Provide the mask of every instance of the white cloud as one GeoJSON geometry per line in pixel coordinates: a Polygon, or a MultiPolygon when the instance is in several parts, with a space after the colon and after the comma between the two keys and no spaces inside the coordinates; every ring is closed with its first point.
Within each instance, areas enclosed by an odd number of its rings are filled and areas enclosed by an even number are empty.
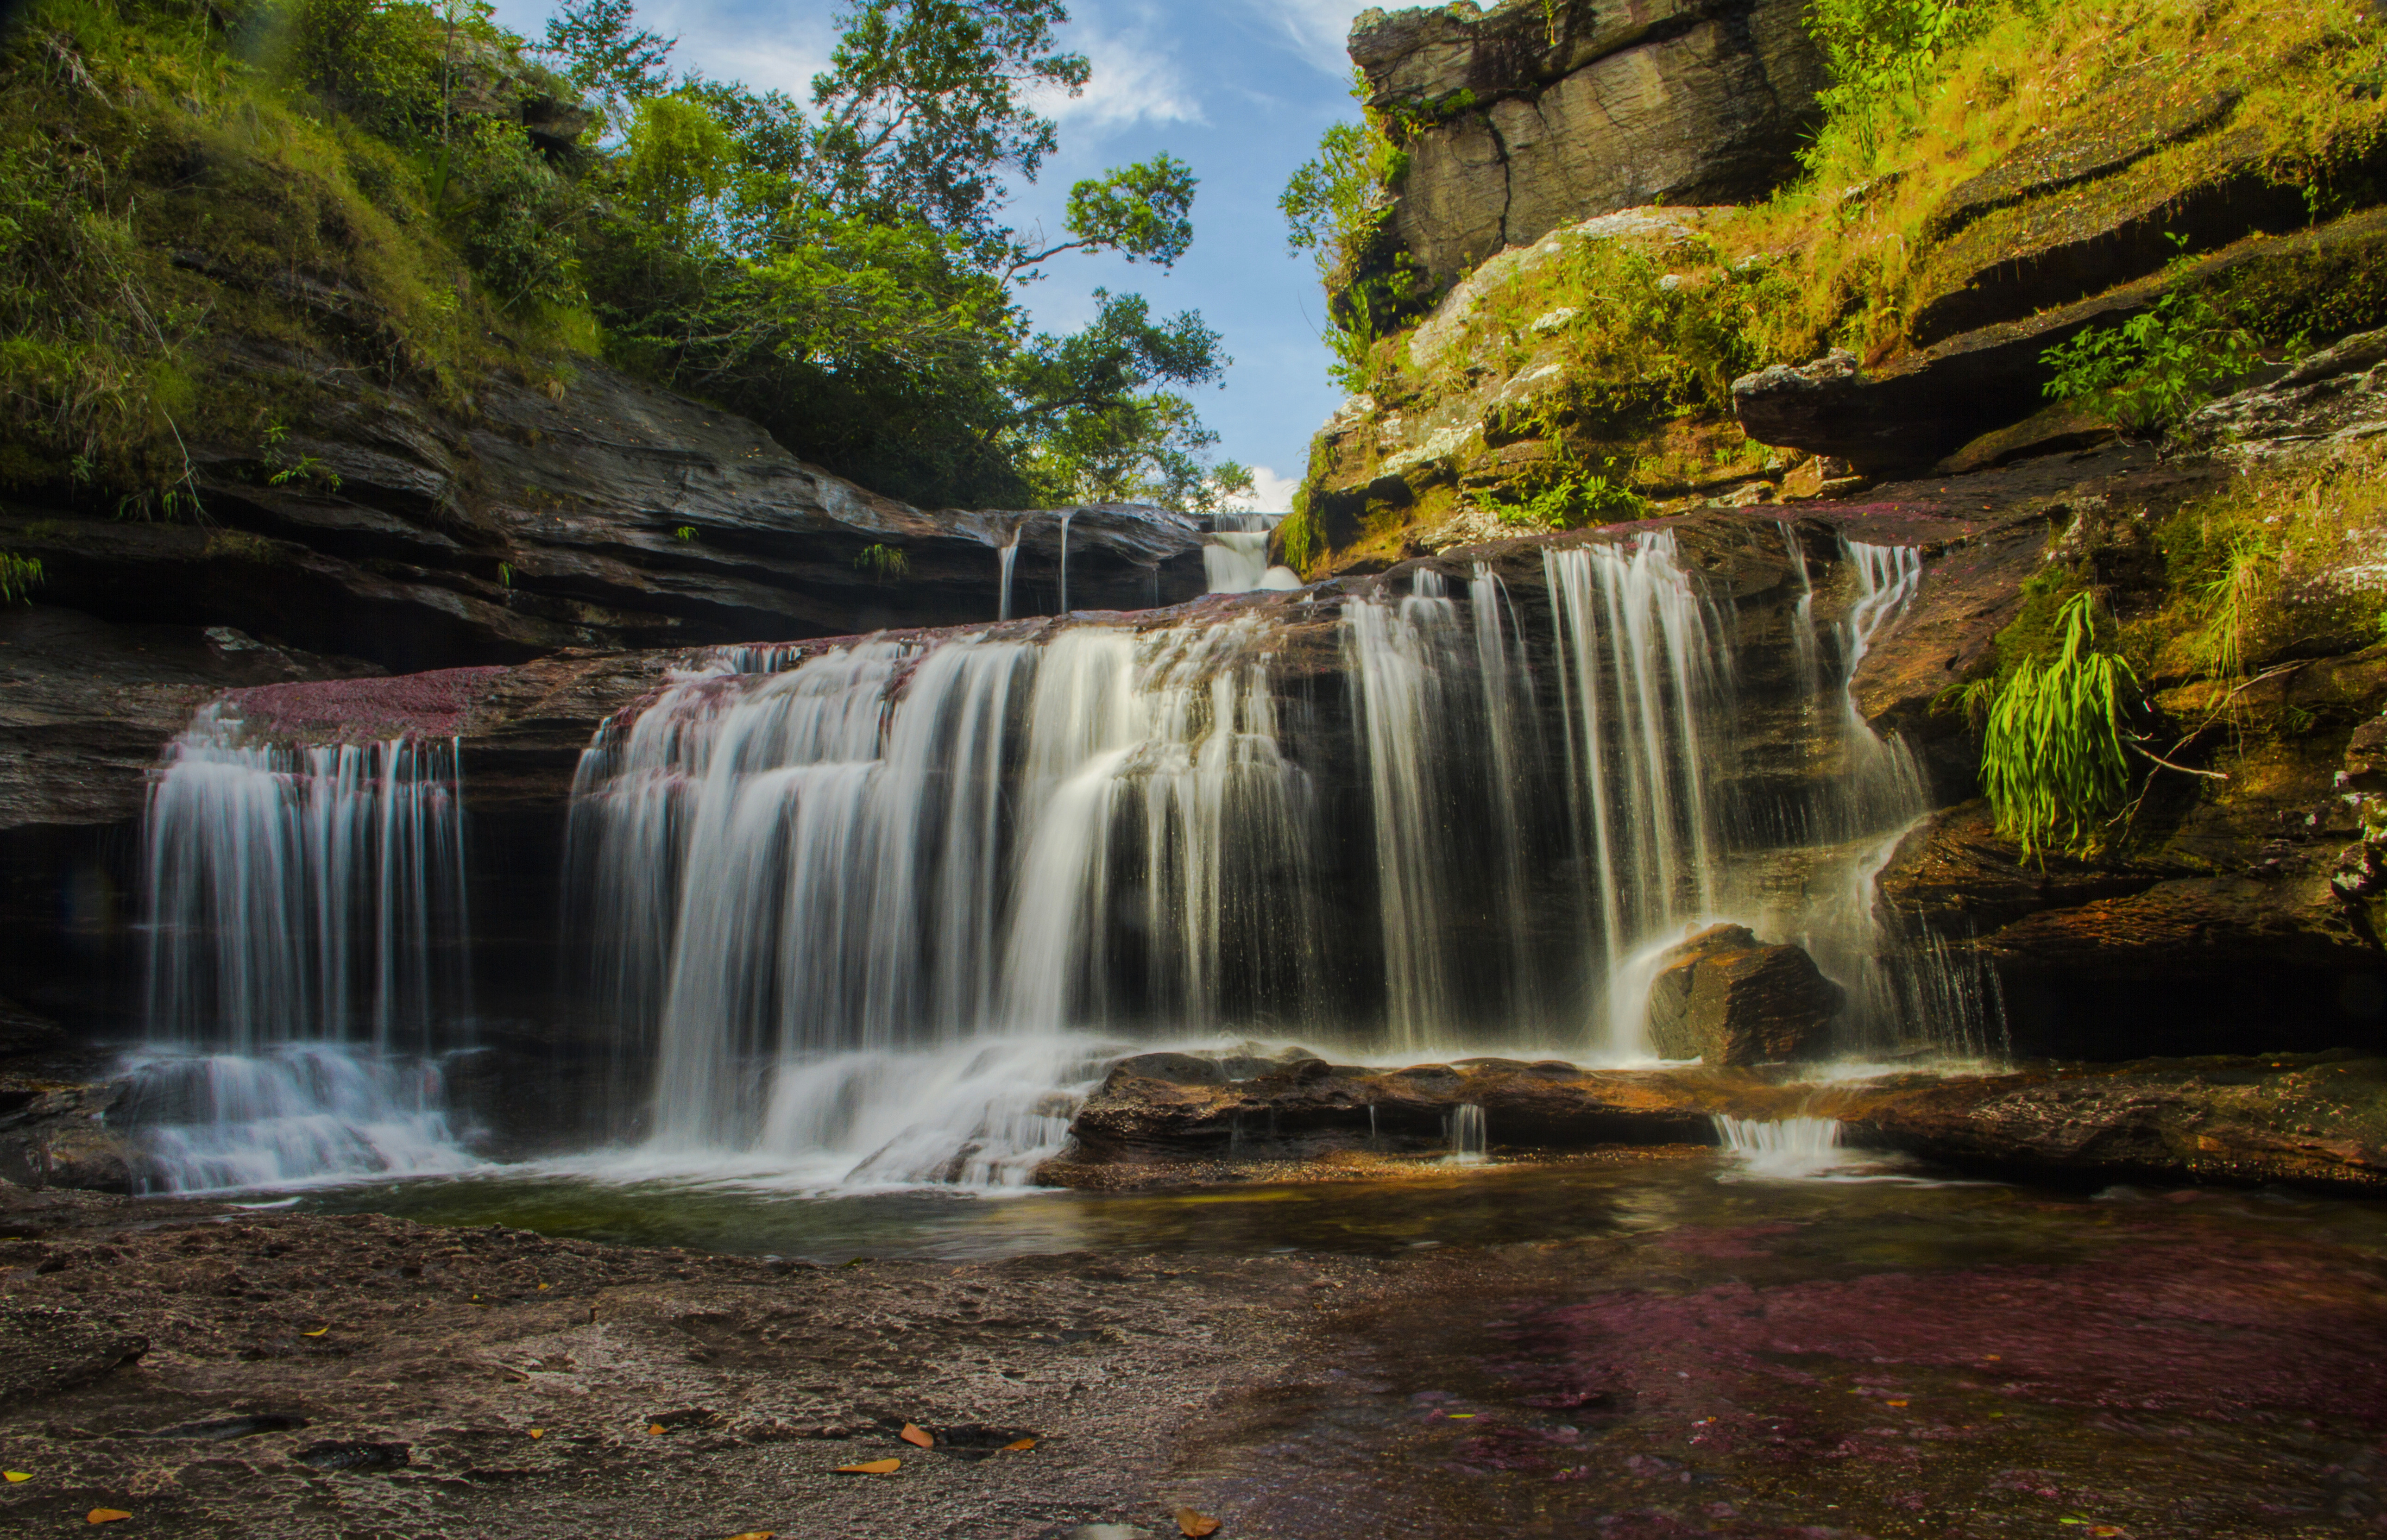
{"type": "Polygon", "coordinates": [[[1244,5],[1282,29],[1295,49],[1315,65],[1338,77],[1348,77],[1351,67],[1346,45],[1352,19],[1376,0],[1243,0],[1244,5]]]}
{"type": "Polygon", "coordinates": [[[1248,496],[1230,500],[1231,508],[1243,511],[1268,512],[1289,511],[1300,482],[1282,475],[1268,466],[1253,466],[1254,490],[1248,496]]]}
{"type": "Polygon", "coordinates": [[[775,9],[767,14],[744,6],[724,6],[716,0],[672,0],[640,6],[639,22],[663,35],[679,39],[671,61],[680,70],[693,66],[714,79],[741,82],[760,90],[778,89],[809,107],[812,79],[827,69],[836,36],[825,13],[791,19],[775,9]]]}
{"type": "Polygon", "coordinates": [[[1199,98],[1165,44],[1154,43],[1150,28],[1142,25],[1116,32],[1103,31],[1092,20],[1081,20],[1061,39],[1067,45],[1085,54],[1092,66],[1092,79],[1083,93],[1074,97],[1056,92],[1040,93],[1036,106],[1061,122],[1100,132],[1145,123],[1206,123],[1199,98]]]}

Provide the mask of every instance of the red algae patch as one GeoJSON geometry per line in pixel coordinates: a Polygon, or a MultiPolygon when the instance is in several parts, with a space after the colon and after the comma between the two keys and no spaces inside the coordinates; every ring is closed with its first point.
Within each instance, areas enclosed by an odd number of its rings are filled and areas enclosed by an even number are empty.
{"type": "Polygon", "coordinates": [[[464,731],[473,706],[497,680],[513,671],[501,665],[448,669],[398,676],[267,685],[228,691],[221,699],[237,706],[252,737],[280,740],[357,742],[385,741],[405,737],[448,738],[464,731]]]}

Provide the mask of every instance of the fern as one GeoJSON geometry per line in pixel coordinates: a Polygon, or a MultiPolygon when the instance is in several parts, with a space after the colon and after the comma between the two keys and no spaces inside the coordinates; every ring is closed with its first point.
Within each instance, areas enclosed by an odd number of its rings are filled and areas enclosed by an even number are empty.
{"type": "Polygon", "coordinates": [[[38,559],[23,557],[11,552],[0,552],[0,605],[30,605],[31,590],[44,583],[45,579],[42,562],[38,559]]]}
{"type": "Polygon", "coordinates": [[[2084,591],[2066,601],[2058,618],[2058,646],[2052,659],[2025,658],[2002,682],[1974,687],[1967,703],[1985,709],[1982,780],[2002,834],[2014,840],[2027,856],[2041,856],[2052,845],[2078,854],[2093,851],[2101,826],[2122,804],[2128,787],[2128,735],[2123,722],[2139,688],[2135,674],[2119,655],[2096,650],[2094,599],[2084,591]]]}

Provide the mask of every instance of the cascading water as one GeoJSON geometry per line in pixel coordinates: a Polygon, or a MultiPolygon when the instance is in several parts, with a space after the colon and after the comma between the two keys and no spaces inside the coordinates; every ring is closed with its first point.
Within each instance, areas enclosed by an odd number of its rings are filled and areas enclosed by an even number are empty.
{"type": "Polygon", "coordinates": [[[949,1170],[966,1143],[979,1170],[1025,1178],[1010,1136],[1048,1140],[1050,1113],[1029,1113],[1092,1052],[1082,1031],[1138,1021],[1173,1030],[1212,1030],[1222,1012],[1299,996],[1307,876],[1307,779],[1279,752],[1262,630],[1246,623],[1150,632],[1075,626],[1042,647],[972,637],[928,647],[878,640],[836,649],[773,676],[710,673],[683,679],[627,730],[593,749],[583,767],[575,839],[620,896],[592,928],[600,989],[635,1056],[650,1030],[656,1068],[649,1154],[691,1160],[816,1154],[817,1119],[787,1112],[787,1099],[832,1072],[858,1090],[884,1083],[886,1107],[854,1112],[850,1127],[904,1126],[853,1164],[880,1177],[926,1179],[949,1170]],[[939,1051],[991,1063],[990,1044],[1042,1045],[1044,1076],[1021,1076],[1010,1047],[968,1124],[1012,1133],[957,1130],[952,1107],[896,1116],[910,1099],[903,1081],[852,1066],[939,1051]]]}
{"type": "Polygon", "coordinates": [[[1286,566],[1271,566],[1266,558],[1272,531],[1282,516],[1232,512],[1215,515],[1213,533],[1205,539],[1203,552],[1209,593],[1232,594],[1266,589],[1289,590],[1302,587],[1300,577],[1286,566]]]}
{"type": "Polygon", "coordinates": [[[1221,1033],[1332,1035],[1375,1054],[1495,1042],[1619,1061],[1646,1057],[1645,991],[1659,959],[1691,923],[1739,914],[1808,947],[1858,998],[1850,1043],[1911,1039],[1952,995],[1927,997],[1877,967],[1872,877],[1924,801],[1912,756],[1869,731],[1847,693],[1857,662],[1915,591],[1916,552],[1851,545],[1812,567],[1796,543],[1795,712],[1821,768],[1755,814],[1741,731],[1742,612],[1693,575],[1671,531],[1546,549],[1538,586],[1477,564],[1459,576],[1418,567],[1407,593],[1351,593],[1330,631],[1298,605],[1197,625],[1065,624],[1033,639],[979,635],[730,651],[600,735],[581,767],[573,838],[590,977],[640,1111],[614,1123],[638,1168],[803,1171],[807,1180],[1024,1180],[1105,1058],[1135,1041],[1215,1041],[1221,1033]]]}
{"type": "Polygon", "coordinates": [[[999,603],[998,621],[1006,622],[1012,618],[1014,578],[1022,531],[1015,529],[1009,539],[999,550],[999,603]]]}
{"type": "Polygon", "coordinates": [[[461,801],[455,745],[413,740],[300,749],[246,742],[236,711],[221,703],[202,710],[154,786],[146,827],[146,1046],[126,1063],[132,1087],[120,1118],[133,1132],[151,1188],[183,1191],[362,1174],[450,1169],[471,1162],[449,1130],[439,1057],[470,1041],[470,979],[461,801]]]}

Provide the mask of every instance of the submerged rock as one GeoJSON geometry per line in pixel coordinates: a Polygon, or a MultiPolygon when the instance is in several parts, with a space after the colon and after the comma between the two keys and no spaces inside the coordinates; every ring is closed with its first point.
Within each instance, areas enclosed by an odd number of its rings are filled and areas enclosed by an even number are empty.
{"type": "Polygon", "coordinates": [[[1783,1061],[1807,1056],[1845,1004],[1845,991],[1823,975],[1807,953],[1799,946],[1761,942],[1747,927],[1717,924],[1689,938],[1671,952],[1648,991],[1648,1030],[1660,1055],[1675,1059],[1699,1058],[1713,1067],[1783,1061]]]}

